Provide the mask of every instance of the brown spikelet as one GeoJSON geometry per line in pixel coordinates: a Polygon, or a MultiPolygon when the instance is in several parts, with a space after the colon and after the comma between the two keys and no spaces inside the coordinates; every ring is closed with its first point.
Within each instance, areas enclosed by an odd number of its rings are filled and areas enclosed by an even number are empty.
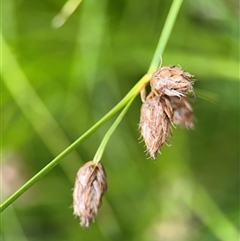
{"type": "Polygon", "coordinates": [[[167,142],[169,135],[171,131],[170,126],[170,119],[168,118],[172,116],[172,111],[171,107],[165,100],[158,97],[150,93],[146,100],[142,105],[141,110],[140,122],[139,127],[140,127],[141,135],[144,139],[147,150],[150,156],[155,159],[158,152],[159,152],[162,145],[167,142]]]}
{"type": "Polygon", "coordinates": [[[194,124],[194,120],[193,111],[191,106],[187,98],[185,97],[180,97],[182,98],[176,97],[169,97],[173,111],[172,122],[174,124],[180,125],[186,128],[193,128],[194,124]]]}
{"type": "Polygon", "coordinates": [[[186,72],[179,67],[171,66],[166,66],[164,67],[160,67],[152,76],[150,81],[151,91],[146,99],[141,96],[143,101],[141,109],[140,123],[139,125],[142,137],[145,143],[146,148],[151,157],[155,159],[163,144],[168,142],[168,138],[171,133],[171,125],[180,125],[187,128],[192,128],[194,119],[191,105],[189,103],[187,96],[188,93],[194,94],[191,78],[194,76],[187,72],[186,72]]]}
{"type": "Polygon", "coordinates": [[[187,72],[186,72],[179,67],[171,66],[166,66],[164,67],[160,67],[153,75],[150,81],[150,84],[155,95],[160,96],[164,95],[171,96],[179,96],[177,97],[185,96],[185,92],[189,92],[193,93],[191,78],[194,76],[187,72]]]}
{"type": "Polygon", "coordinates": [[[93,161],[89,161],[78,170],[73,193],[73,203],[74,215],[80,216],[80,225],[84,227],[89,227],[90,224],[94,219],[100,206],[102,197],[107,189],[107,184],[106,175],[103,166],[100,162],[97,164],[93,163],[93,161]]]}

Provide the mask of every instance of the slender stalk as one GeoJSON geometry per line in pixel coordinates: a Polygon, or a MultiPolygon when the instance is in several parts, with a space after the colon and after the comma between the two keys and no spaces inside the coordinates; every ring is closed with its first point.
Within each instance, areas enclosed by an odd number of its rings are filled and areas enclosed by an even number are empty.
{"type": "Polygon", "coordinates": [[[102,141],[94,157],[93,162],[96,164],[100,161],[105,150],[107,144],[111,136],[119,124],[129,108],[133,101],[135,97],[132,97],[128,103],[122,111],[118,117],[110,128],[107,132],[102,140],[102,141]]]}
{"type": "Polygon", "coordinates": [[[55,28],[60,28],[67,20],[73,13],[75,11],[82,1],[83,0],[68,0],[64,5],[59,13],[53,18],[52,23],[52,27],[55,28]]]}
{"type": "Polygon", "coordinates": [[[148,73],[151,73],[155,71],[158,67],[161,57],[162,56],[168,41],[171,33],[174,26],[175,20],[176,22],[177,15],[183,2],[183,0],[173,0],[172,4],[167,16],[166,21],[163,28],[161,35],[159,39],[158,44],[153,57],[152,61],[148,70],[148,73]]]}
{"type": "Polygon", "coordinates": [[[149,81],[150,76],[146,74],[141,79],[129,92],[122,100],[103,117],[94,125],[81,136],[74,142],[62,152],[47,165],[42,169],[34,176],[20,188],[4,202],[1,204],[0,208],[0,212],[1,212],[5,209],[19,197],[32,186],[40,179],[44,176],[59,163],[59,161],[69,154],[74,150],[75,150],[80,143],[93,133],[102,125],[116,113],[128,103],[131,98],[135,98],[141,88],[142,85],[149,81]]]}
{"type": "Polygon", "coordinates": [[[79,144],[93,133],[110,118],[127,104],[130,102],[132,102],[144,85],[148,83],[151,77],[151,73],[155,71],[159,64],[159,59],[163,54],[166,45],[173,28],[176,18],[181,6],[183,0],[173,0],[170,10],[165,23],[156,49],[151,63],[147,73],[137,83],[118,104],[114,107],[103,117],[95,124],[74,142],[62,152],[47,165],[34,176],[26,183],[13,194],[4,202],[0,205],[0,213],[4,210],[19,197],[45,175],[62,160],[65,156],[69,154],[75,149],[76,149],[79,144]]]}

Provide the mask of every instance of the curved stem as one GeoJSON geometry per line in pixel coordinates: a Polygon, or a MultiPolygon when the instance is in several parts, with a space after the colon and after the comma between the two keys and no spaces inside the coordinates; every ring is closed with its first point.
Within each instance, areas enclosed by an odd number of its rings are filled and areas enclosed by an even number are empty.
{"type": "Polygon", "coordinates": [[[128,110],[130,106],[135,98],[135,97],[136,96],[132,97],[120,114],[110,128],[107,132],[102,140],[102,141],[93,159],[93,162],[96,164],[100,161],[105,150],[107,144],[111,136],[117,127],[128,110]]]}
{"type": "Polygon", "coordinates": [[[158,68],[161,57],[162,56],[168,41],[176,20],[177,15],[183,2],[183,0],[173,0],[171,7],[167,16],[166,21],[163,28],[161,35],[159,39],[158,44],[153,57],[152,61],[148,70],[148,73],[152,73],[153,72],[158,68]]]}
{"type": "Polygon", "coordinates": [[[4,202],[1,204],[0,208],[0,212],[1,212],[5,209],[19,197],[33,185],[59,163],[59,161],[69,154],[84,140],[93,133],[102,125],[116,113],[124,106],[128,103],[131,98],[135,98],[138,93],[140,90],[142,85],[149,81],[150,76],[146,73],[141,79],[128,93],[122,100],[103,117],[95,124],[81,136],[74,142],[62,152],[47,165],[42,169],[34,176],[20,188],[4,202]]]}

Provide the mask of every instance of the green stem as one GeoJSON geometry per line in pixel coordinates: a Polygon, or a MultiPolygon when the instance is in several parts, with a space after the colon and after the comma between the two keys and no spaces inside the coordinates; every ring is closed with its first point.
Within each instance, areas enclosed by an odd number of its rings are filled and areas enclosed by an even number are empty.
{"type": "Polygon", "coordinates": [[[44,176],[59,163],[59,161],[69,154],[74,150],[75,150],[80,143],[93,133],[102,125],[116,113],[128,103],[131,98],[135,98],[138,93],[140,90],[142,85],[149,81],[150,76],[148,75],[144,75],[141,79],[128,93],[117,105],[113,108],[102,118],[94,125],[81,136],[74,142],[62,152],[54,159],[27,182],[12,195],[4,202],[1,204],[0,209],[0,213],[4,210],[19,197],[32,186],[40,179],[44,176]]]}
{"type": "Polygon", "coordinates": [[[100,161],[105,150],[107,144],[111,136],[119,124],[129,108],[133,101],[135,97],[134,95],[127,104],[118,117],[110,128],[105,135],[93,159],[93,162],[96,164],[100,161]]]}
{"type": "Polygon", "coordinates": [[[88,130],[73,143],[62,152],[40,171],[26,183],[13,194],[4,202],[0,205],[0,213],[4,210],[19,197],[45,175],[54,167],[66,156],[76,149],[79,144],[93,133],[102,125],[129,102],[132,102],[139,92],[143,86],[147,84],[151,77],[151,73],[155,71],[158,67],[159,63],[159,58],[163,53],[168,40],[174,25],[176,18],[181,6],[183,0],[173,0],[170,10],[168,15],[161,35],[151,63],[147,73],[143,76],[135,86],[129,91],[125,97],[102,118],[88,130]]]}
{"type": "Polygon", "coordinates": [[[53,18],[52,23],[52,27],[56,28],[60,28],[68,19],[73,13],[75,11],[82,1],[83,0],[68,0],[64,5],[58,14],[53,18]]]}
{"type": "Polygon", "coordinates": [[[176,20],[176,18],[182,4],[183,0],[173,0],[172,4],[167,16],[166,21],[163,28],[161,35],[159,39],[158,44],[153,57],[152,61],[148,70],[148,73],[152,73],[153,72],[158,68],[161,57],[162,56],[168,41],[176,20]]]}

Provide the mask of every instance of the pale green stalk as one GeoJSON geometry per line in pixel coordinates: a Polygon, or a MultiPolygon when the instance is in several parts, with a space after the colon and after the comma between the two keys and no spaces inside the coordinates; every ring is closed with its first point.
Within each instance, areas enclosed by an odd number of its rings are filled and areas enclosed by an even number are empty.
{"type": "Polygon", "coordinates": [[[158,67],[160,61],[170,36],[172,30],[174,26],[177,16],[178,13],[182,4],[183,0],[174,0],[168,13],[161,35],[159,39],[158,44],[153,57],[152,61],[148,70],[148,73],[151,73],[155,71],[158,67]]]}
{"type": "Polygon", "coordinates": [[[59,28],[64,24],[77,8],[80,4],[83,1],[81,0],[68,0],[64,5],[58,14],[53,18],[52,23],[52,27],[55,28],[59,28]]]}
{"type": "Polygon", "coordinates": [[[110,128],[105,135],[94,157],[93,162],[96,164],[100,161],[105,150],[107,144],[111,136],[119,124],[129,108],[135,97],[133,97],[128,103],[122,111],[118,117],[110,128]]]}
{"type": "Polygon", "coordinates": [[[103,117],[94,125],[81,136],[67,148],[62,152],[47,165],[41,170],[33,177],[20,188],[2,204],[1,204],[0,208],[0,212],[1,212],[11,204],[34,184],[45,175],[54,167],[59,163],[59,161],[76,149],[79,144],[93,133],[102,125],[116,113],[124,106],[128,103],[131,98],[136,97],[137,94],[141,88],[142,85],[148,81],[149,81],[149,75],[146,75],[142,77],[142,78],[130,91],[118,104],[103,117]]]}

